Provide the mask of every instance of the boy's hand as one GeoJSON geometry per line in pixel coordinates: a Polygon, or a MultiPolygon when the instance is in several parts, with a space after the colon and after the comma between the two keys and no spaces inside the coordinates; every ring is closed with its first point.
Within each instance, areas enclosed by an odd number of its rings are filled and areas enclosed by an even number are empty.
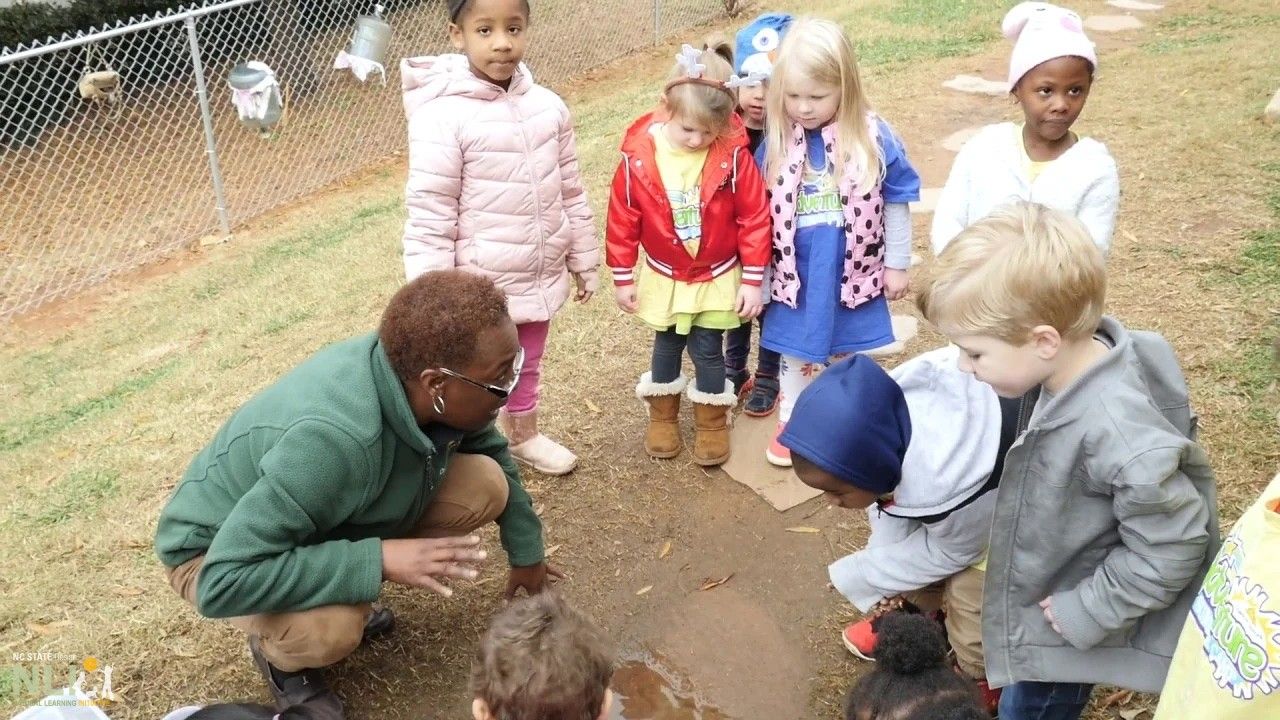
{"type": "Polygon", "coordinates": [[[1042,609],[1045,618],[1055,632],[1062,636],[1062,631],[1057,622],[1053,614],[1051,598],[1046,598],[1039,603],[1039,605],[1042,609]]]}
{"type": "Polygon", "coordinates": [[[910,281],[908,272],[904,270],[899,270],[890,268],[886,268],[884,272],[885,288],[885,294],[887,299],[891,301],[895,301],[900,299],[906,295],[910,285],[910,281]]]}
{"type": "Polygon", "coordinates": [[[634,284],[615,287],[615,300],[618,306],[625,312],[629,314],[633,314],[637,311],[638,307],[636,288],[634,284]]]}
{"type": "Polygon", "coordinates": [[[759,316],[763,307],[761,288],[744,284],[740,286],[737,296],[736,305],[736,311],[740,318],[747,320],[752,320],[759,316]]]}
{"type": "Polygon", "coordinates": [[[594,295],[594,290],[590,288],[589,284],[586,277],[580,273],[571,273],[576,287],[575,301],[579,303],[585,303],[591,299],[594,295]]]}
{"type": "Polygon", "coordinates": [[[559,570],[545,562],[525,567],[512,567],[504,594],[505,599],[510,600],[514,598],[517,591],[522,587],[528,596],[540,593],[548,588],[550,584],[549,578],[562,579],[566,576],[559,570]]]}

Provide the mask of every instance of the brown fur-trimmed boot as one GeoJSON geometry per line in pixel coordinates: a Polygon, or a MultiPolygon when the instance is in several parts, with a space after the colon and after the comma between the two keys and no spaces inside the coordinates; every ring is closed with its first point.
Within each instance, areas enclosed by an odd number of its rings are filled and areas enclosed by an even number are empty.
{"type": "Polygon", "coordinates": [[[644,442],[645,451],[652,457],[663,459],[675,457],[681,451],[682,445],[678,422],[682,392],[688,384],[687,378],[682,375],[670,383],[654,383],[651,379],[651,373],[646,372],[642,375],[636,388],[637,397],[649,405],[649,423],[645,433],[644,442]]]}
{"type": "Polygon", "coordinates": [[[724,392],[717,394],[700,392],[691,384],[688,389],[689,400],[694,403],[695,417],[695,441],[693,453],[695,463],[704,466],[713,466],[723,464],[729,457],[729,413],[738,400],[731,381],[726,380],[724,392]]]}

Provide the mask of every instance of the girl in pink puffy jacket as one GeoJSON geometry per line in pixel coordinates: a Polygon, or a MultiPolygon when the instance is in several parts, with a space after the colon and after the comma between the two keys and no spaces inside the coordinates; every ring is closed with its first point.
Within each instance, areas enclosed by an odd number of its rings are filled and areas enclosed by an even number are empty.
{"type": "Polygon", "coordinates": [[[461,267],[489,278],[506,293],[525,356],[523,369],[500,420],[514,457],[543,473],[557,475],[571,472],[578,462],[573,452],[538,432],[539,370],[551,318],[569,298],[572,277],[576,301],[586,302],[597,288],[598,247],[590,208],[581,183],[572,124],[566,104],[551,91],[535,83],[527,67],[520,62],[528,43],[529,8],[527,0],[449,0],[451,42],[462,53],[405,59],[401,67],[410,147],[406,202],[408,216],[403,237],[405,270],[409,280],[427,271],[461,267]]]}

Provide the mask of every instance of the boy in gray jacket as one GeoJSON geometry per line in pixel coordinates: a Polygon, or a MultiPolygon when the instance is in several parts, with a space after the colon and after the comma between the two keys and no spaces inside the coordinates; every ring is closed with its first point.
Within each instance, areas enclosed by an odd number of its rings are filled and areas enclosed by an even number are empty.
{"type": "Polygon", "coordinates": [[[1184,379],[1170,345],[1156,334],[1128,331],[1116,320],[1102,315],[1106,284],[1103,258],[1078,219],[1034,203],[1022,202],[1003,208],[968,228],[941,254],[916,299],[923,314],[960,349],[959,365],[1007,398],[1028,397],[1028,427],[1008,451],[998,491],[983,600],[983,639],[987,676],[992,686],[1005,688],[998,713],[1002,720],[1075,720],[1086,705],[1094,683],[1104,682],[1146,692],[1159,691],[1190,603],[1216,549],[1219,538],[1213,475],[1197,437],[1184,379]]]}

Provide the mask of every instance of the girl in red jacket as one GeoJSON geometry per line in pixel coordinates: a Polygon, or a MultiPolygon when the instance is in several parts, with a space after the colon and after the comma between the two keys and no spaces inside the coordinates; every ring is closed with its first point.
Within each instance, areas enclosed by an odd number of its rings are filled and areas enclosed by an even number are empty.
{"type": "Polygon", "coordinates": [[[656,331],[650,371],[642,374],[636,394],[648,404],[650,421],[645,437],[645,451],[657,458],[675,457],[682,447],[677,423],[681,393],[689,383],[681,373],[681,359],[686,347],[695,369],[695,383],[687,392],[695,407],[696,431],[693,454],[695,462],[707,466],[721,464],[729,457],[728,414],[736,399],[731,382],[726,380],[723,359],[723,333],[760,314],[762,275],[770,253],[770,222],[761,178],[750,152],[742,123],[734,113],[736,99],[729,64],[712,50],[701,52],[685,44],[658,108],[632,123],[621,146],[623,158],[612,183],[606,231],[607,263],[613,272],[617,305],[656,331]],[[634,275],[641,246],[646,258],[634,275]]]}

